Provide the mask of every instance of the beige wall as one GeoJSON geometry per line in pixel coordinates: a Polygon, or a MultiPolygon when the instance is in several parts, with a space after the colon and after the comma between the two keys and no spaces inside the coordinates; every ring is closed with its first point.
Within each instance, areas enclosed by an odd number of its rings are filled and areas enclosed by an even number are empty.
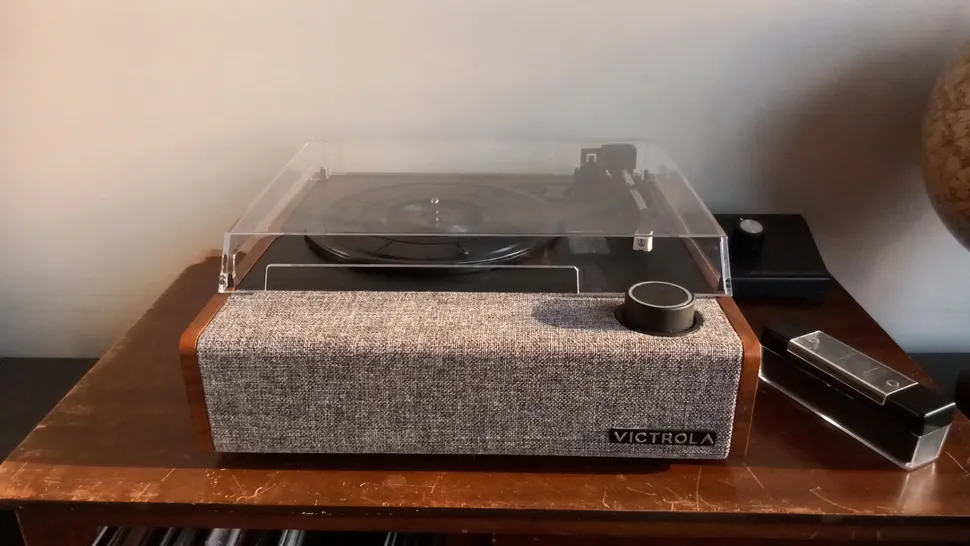
{"type": "Polygon", "coordinates": [[[922,193],[915,155],[920,111],[940,63],[970,32],[970,4],[964,0],[714,0],[561,2],[552,0],[480,1],[218,1],[6,0],[0,4],[0,228],[0,355],[92,355],[104,350],[151,302],[196,251],[220,244],[220,234],[302,140],[315,136],[362,134],[488,135],[645,136],[663,139],[713,209],[799,211],[808,215],[830,268],[898,341],[910,350],[970,350],[970,256],[945,234],[922,193]]]}

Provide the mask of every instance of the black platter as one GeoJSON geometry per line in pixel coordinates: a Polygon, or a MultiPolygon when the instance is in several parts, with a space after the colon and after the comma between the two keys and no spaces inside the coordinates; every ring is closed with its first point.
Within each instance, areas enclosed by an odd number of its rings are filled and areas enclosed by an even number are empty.
{"type": "Polygon", "coordinates": [[[375,232],[381,235],[308,235],[304,237],[309,248],[323,260],[359,264],[410,264],[468,266],[510,263],[522,259],[549,244],[554,237],[521,236],[510,233],[517,230],[533,233],[552,233],[555,228],[545,212],[547,203],[533,195],[507,188],[477,184],[449,184],[442,181],[380,187],[358,192],[338,200],[320,214],[324,217],[350,218],[363,231],[375,232]]]}

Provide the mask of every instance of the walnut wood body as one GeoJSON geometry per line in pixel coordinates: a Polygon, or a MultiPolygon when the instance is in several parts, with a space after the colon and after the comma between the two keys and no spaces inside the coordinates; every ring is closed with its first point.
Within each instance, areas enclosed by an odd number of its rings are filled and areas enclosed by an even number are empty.
{"type": "MultiPolygon", "coordinates": [[[[908,540],[970,540],[970,422],[958,415],[939,462],[907,474],[766,387],[760,386],[746,454],[741,459],[708,463],[570,459],[456,457],[234,456],[202,451],[195,446],[183,376],[179,368],[178,339],[213,295],[219,260],[211,259],[190,267],[40,424],[0,468],[0,498],[18,510],[23,521],[80,528],[100,524],[424,531],[449,533],[556,534],[704,537],[750,537],[908,540]]],[[[791,317],[818,324],[834,335],[920,381],[929,380],[840,286],[835,285],[820,306],[745,302],[739,307],[755,330],[767,322],[791,317]]],[[[58,535],[31,529],[30,536],[81,536],[84,532],[69,529],[58,535]]]]}

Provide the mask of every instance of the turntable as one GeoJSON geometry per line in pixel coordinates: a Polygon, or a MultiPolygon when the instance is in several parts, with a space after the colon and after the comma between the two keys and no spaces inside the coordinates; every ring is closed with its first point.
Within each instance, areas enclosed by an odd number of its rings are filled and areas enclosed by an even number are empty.
{"type": "Polygon", "coordinates": [[[760,345],[732,301],[726,235],[670,159],[658,147],[646,142],[371,142],[311,142],[306,144],[225,235],[218,293],[183,335],[180,350],[193,416],[203,446],[221,452],[533,455],[718,459],[743,452],[760,362],[760,345]]]}

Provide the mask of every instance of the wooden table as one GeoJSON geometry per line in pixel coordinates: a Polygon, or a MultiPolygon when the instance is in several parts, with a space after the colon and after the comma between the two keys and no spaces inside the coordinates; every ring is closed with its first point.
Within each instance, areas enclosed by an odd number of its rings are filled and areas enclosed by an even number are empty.
{"type": "MultiPolygon", "coordinates": [[[[563,534],[689,537],[747,537],[909,540],[970,540],[970,423],[959,415],[940,461],[911,473],[902,472],[762,385],[760,389],[748,451],[742,463],[661,463],[649,461],[484,457],[244,456],[206,453],[195,450],[177,353],[178,336],[214,291],[218,260],[209,258],[188,268],[137,323],[51,412],[0,468],[0,496],[16,508],[28,545],[85,545],[97,524],[135,525],[421,531],[453,534],[468,540],[478,534],[497,534],[497,544],[516,543],[515,535],[563,534]]],[[[793,316],[822,325],[827,331],[921,381],[929,380],[842,288],[835,286],[823,306],[743,302],[741,308],[756,331],[768,321],[793,316]]],[[[529,544],[564,543],[546,538],[529,544]]]]}

